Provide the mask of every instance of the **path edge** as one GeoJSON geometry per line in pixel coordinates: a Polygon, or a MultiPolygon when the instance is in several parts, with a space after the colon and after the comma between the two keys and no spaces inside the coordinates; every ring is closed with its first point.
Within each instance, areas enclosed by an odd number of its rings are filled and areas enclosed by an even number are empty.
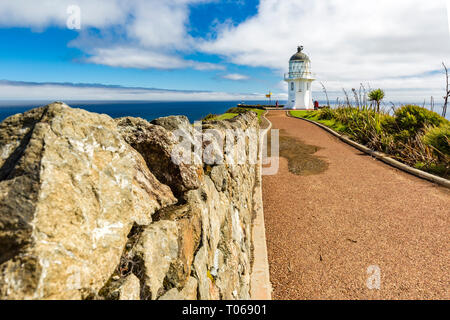
{"type": "Polygon", "coordinates": [[[269,126],[261,131],[260,136],[258,161],[255,185],[253,205],[255,214],[252,231],[253,257],[254,258],[251,275],[250,284],[250,300],[272,300],[272,286],[270,280],[270,276],[265,228],[262,191],[262,148],[265,135],[271,130],[272,124],[265,116],[268,112],[261,116],[266,120],[269,126]]]}
{"type": "Polygon", "coordinates": [[[286,115],[291,118],[302,120],[313,124],[325,130],[341,140],[342,141],[359,150],[387,164],[405,172],[413,175],[420,178],[437,184],[446,188],[450,188],[450,180],[437,176],[409,166],[391,158],[385,154],[381,152],[375,151],[367,147],[352,140],[345,136],[340,134],[332,129],[322,124],[308,119],[295,117],[291,115],[289,111],[286,111],[286,115]]]}

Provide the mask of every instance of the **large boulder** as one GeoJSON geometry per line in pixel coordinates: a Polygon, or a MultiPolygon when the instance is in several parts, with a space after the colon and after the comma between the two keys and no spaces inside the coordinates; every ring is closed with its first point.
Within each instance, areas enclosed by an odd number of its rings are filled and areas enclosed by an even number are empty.
{"type": "Polygon", "coordinates": [[[197,189],[200,184],[200,179],[203,173],[202,166],[183,162],[176,163],[172,158],[179,142],[173,132],[177,124],[186,130],[186,138],[191,136],[190,126],[189,122],[185,123],[185,117],[173,117],[161,118],[154,122],[162,124],[172,130],[167,130],[162,126],[152,124],[141,118],[124,117],[116,120],[118,125],[118,129],[126,141],[143,156],[151,172],[163,183],[170,186],[175,195],[180,197],[187,191],[197,189]]]}
{"type": "Polygon", "coordinates": [[[257,172],[253,162],[199,162],[199,158],[206,155],[208,159],[238,159],[240,154],[248,156],[258,150],[259,134],[246,134],[247,129],[258,129],[258,119],[254,113],[241,114],[233,120],[210,123],[202,128],[192,126],[185,117],[171,117],[156,119],[151,123],[139,118],[123,118],[114,120],[107,116],[71,108],[61,102],[13,116],[0,123],[0,299],[213,299],[248,299],[251,267],[251,228],[253,215],[254,189],[257,172]],[[174,162],[173,156],[199,147],[201,153],[192,155],[193,163],[174,162]],[[221,139],[230,138],[236,146],[225,147],[221,139]],[[180,148],[180,139],[188,143],[180,148]]]}
{"type": "Polygon", "coordinates": [[[169,117],[164,117],[155,119],[151,121],[151,123],[165,128],[166,130],[171,131],[183,130],[187,132],[191,132],[192,130],[192,126],[190,123],[189,119],[185,116],[167,116],[169,117]]]}
{"type": "Polygon", "coordinates": [[[143,272],[141,276],[144,284],[143,293],[144,298],[155,300],[165,292],[164,281],[172,263],[174,263],[178,255],[178,232],[176,223],[172,221],[158,221],[149,226],[142,234],[139,241],[134,249],[134,259],[138,261],[142,265],[143,272]]]}
{"type": "Polygon", "coordinates": [[[197,295],[198,282],[195,278],[191,277],[189,277],[187,281],[186,285],[183,289],[179,290],[177,288],[173,288],[166,292],[159,300],[197,300],[197,295]]]}
{"type": "Polygon", "coordinates": [[[159,209],[177,202],[169,187],[161,183],[148,169],[142,156],[127,143],[118,131],[115,121],[107,116],[70,108],[61,102],[50,105],[10,117],[0,124],[0,298],[5,299],[80,299],[95,295],[111,275],[118,264],[130,231],[133,225],[149,225],[152,221],[152,215],[159,209]]]}

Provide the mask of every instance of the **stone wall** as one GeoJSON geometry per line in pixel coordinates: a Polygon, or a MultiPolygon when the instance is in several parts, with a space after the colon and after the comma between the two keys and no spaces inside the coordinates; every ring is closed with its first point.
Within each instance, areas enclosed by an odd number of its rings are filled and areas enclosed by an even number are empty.
{"type": "MultiPolygon", "coordinates": [[[[184,117],[166,117],[150,122],[137,118],[113,119],[107,116],[71,108],[61,103],[53,104],[10,117],[0,124],[0,299],[249,299],[252,256],[252,221],[254,214],[254,190],[258,167],[256,163],[231,164],[227,162],[203,164],[192,156],[192,164],[174,161],[173,155],[179,153],[180,132],[188,133],[193,137],[200,132],[184,117]]],[[[202,130],[213,129],[224,139],[227,129],[242,130],[259,127],[256,115],[248,112],[232,120],[208,124],[202,130]]],[[[199,152],[207,151],[210,158],[218,159],[225,146],[204,138],[199,152]]],[[[244,145],[235,146],[247,156],[258,150],[259,134],[246,136],[244,145]]],[[[236,150],[225,150],[226,158],[236,150]]]]}

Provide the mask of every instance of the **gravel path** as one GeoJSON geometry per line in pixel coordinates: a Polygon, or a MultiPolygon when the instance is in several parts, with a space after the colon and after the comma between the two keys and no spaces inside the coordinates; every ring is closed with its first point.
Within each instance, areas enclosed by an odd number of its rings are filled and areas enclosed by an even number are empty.
{"type": "Polygon", "coordinates": [[[301,120],[289,118],[281,111],[270,111],[267,117],[273,124],[274,129],[283,129],[280,135],[294,137],[306,144],[320,147],[314,155],[328,163],[327,169],[320,173],[305,175],[295,175],[288,171],[288,159],[280,157],[280,170],[276,176],[263,176],[263,192],[265,221],[271,281],[274,288],[273,299],[449,299],[450,269],[450,192],[431,183],[402,172],[370,157],[347,145],[318,127],[301,120]],[[381,290],[369,290],[365,284],[368,278],[367,267],[377,265],[381,272],[381,290]]]}

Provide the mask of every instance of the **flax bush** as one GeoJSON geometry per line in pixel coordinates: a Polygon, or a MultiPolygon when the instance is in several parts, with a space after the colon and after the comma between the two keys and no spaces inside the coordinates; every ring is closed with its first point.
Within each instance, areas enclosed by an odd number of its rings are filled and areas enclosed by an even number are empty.
{"type": "Polygon", "coordinates": [[[398,108],[392,116],[383,111],[377,112],[374,108],[366,107],[356,107],[344,105],[334,109],[327,108],[312,112],[308,117],[323,122],[328,125],[332,123],[336,126],[341,126],[339,131],[346,134],[356,141],[365,145],[374,150],[386,153],[407,164],[426,171],[448,177],[450,172],[449,160],[450,156],[450,122],[436,113],[415,105],[408,105],[398,108]]]}
{"type": "Polygon", "coordinates": [[[450,156],[450,123],[445,123],[437,127],[431,126],[426,129],[425,134],[423,138],[424,143],[428,145],[433,147],[439,153],[444,154],[442,155],[450,156]]]}

